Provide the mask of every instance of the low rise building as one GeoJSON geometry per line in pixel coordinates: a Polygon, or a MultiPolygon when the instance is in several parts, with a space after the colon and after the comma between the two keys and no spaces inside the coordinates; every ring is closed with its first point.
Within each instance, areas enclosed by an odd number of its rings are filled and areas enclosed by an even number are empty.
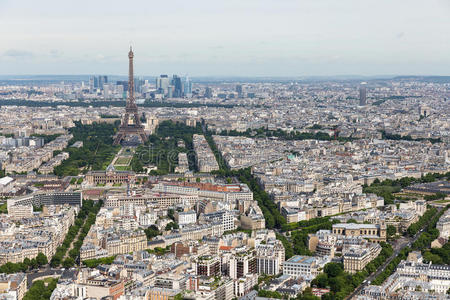
{"type": "Polygon", "coordinates": [[[115,169],[113,165],[109,165],[105,171],[90,171],[86,174],[85,178],[87,182],[91,185],[106,184],[119,184],[134,183],[136,176],[133,171],[120,171],[115,169]]]}
{"type": "Polygon", "coordinates": [[[332,232],[335,234],[347,236],[357,236],[368,239],[368,240],[376,242],[386,241],[386,226],[383,222],[379,224],[364,224],[348,223],[332,224],[332,232]]]}
{"type": "Polygon", "coordinates": [[[13,198],[7,200],[7,206],[9,211],[14,206],[36,206],[34,207],[57,205],[63,205],[68,204],[68,205],[81,207],[83,198],[81,192],[44,192],[40,191],[38,192],[13,198]]]}
{"type": "Polygon", "coordinates": [[[324,262],[321,261],[320,258],[308,256],[295,255],[283,263],[283,275],[288,275],[294,277],[299,277],[314,278],[321,272],[318,270],[324,266],[324,262]]]}

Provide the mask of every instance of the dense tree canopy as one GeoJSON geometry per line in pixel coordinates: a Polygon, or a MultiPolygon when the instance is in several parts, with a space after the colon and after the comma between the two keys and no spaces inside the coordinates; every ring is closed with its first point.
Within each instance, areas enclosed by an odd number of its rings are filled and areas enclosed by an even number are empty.
{"type": "Polygon", "coordinates": [[[187,153],[189,164],[189,168],[196,171],[195,156],[192,142],[193,134],[201,134],[202,132],[200,125],[193,127],[180,122],[175,122],[167,120],[160,123],[157,128],[155,134],[149,136],[149,141],[144,145],[139,146],[131,162],[132,169],[136,172],[142,172],[145,165],[149,164],[158,166],[156,171],[152,171],[153,175],[163,175],[174,171],[175,168],[178,163],[178,153],[183,152],[187,153]],[[184,142],[185,147],[178,147],[178,143],[180,140],[184,142]]]}
{"type": "Polygon", "coordinates": [[[51,278],[44,281],[45,280],[38,280],[34,282],[33,283],[31,287],[25,294],[23,298],[23,300],[49,300],[53,291],[56,287],[57,285],[58,279],[55,279],[51,278]],[[47,285],[45,284],[47,281],[47,285]]]}
{"type": "Polygon", "coordinates": [[[113,146],[113,137],[117,129],[117,124],[95,123],[91,125],[84,125],[80,122],[76,122],[76,126],[70,129],[70,133],[75,137],[68,144],[72,144],[78,141],[83,141],[83,148],[67,147],[64,151],[68,152],[70,156],[68,159],[63,161],[61,165],[55,167],[54,171],[55,175],[62,176],[78,176],[82,170],[86,171],[90,169],[97,170],[105,169],[119,149],[119,146],[113,146]]]}

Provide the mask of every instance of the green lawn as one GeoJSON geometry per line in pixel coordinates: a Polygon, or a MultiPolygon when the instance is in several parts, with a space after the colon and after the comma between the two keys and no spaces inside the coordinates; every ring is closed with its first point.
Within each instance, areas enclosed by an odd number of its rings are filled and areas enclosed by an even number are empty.
{"type": "Polygon", "coordinates": [[[125,157],[121,156],[115,161],[115,165],[129,165],[129,164],[131,161],[132,157],[131,156],[129,157],[125,157]]]}
{"type": "Polygon", "coordinates": [[[114,168],[119,171],[127,171],[131,170],[131,166],[119,166],[115,165],[114,168]]]}
{"type": "Polygon", "coordinates": [[[437,200],[433,202],[435,203],[441,203],[439,204],[450,202],[450,200],[443,199],[441,200],[437,200]]]}
{"type": "Polygon", "coordinates": [[[50,283],[54,281],[55,279],[56,278],[48,277],[50,278],[46,278],[42,281],[44,281],[44,283],[50,283]]]}

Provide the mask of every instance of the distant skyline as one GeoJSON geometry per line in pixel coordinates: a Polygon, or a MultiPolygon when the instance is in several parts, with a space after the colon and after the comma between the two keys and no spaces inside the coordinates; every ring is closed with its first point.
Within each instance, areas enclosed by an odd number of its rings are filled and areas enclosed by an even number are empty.
{"type": "Polygon", "coordinates": [[[127,75],[127,53],[131,43],[135,53],[135,72],[137,76],[144,75],[174,74],[196,76],[282,76],[385,75],[450,75],[450,0],[235,0],[107,1],[0,0],[0,75],[43,74],[104,74],[127,75]]]}

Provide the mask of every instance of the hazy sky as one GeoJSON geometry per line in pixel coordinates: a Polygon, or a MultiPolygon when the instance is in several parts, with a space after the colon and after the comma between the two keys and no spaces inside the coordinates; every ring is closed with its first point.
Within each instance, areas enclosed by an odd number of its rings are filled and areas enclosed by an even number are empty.
{"type": "Polygon", "coordinates": [[[364,75],[397,74],[423,74],[450,75],[450,0],[165,0],[120,1],[110,0],[0,0],[0,74],[127,74],[127,53],[130,42],[135,50],[135,72],[139,75],[176,74],[196,76],[211,75],[264,76],[295,76],[357,74],[364,75]]]}

